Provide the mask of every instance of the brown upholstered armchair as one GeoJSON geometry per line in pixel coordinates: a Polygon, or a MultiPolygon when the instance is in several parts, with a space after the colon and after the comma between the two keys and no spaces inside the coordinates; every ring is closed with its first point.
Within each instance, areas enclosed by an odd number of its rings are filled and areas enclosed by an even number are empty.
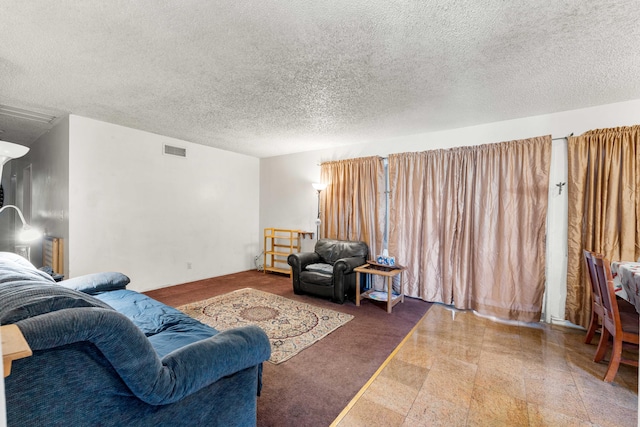
{"type": "Polygon", "coordinates": [[[330,298],[334,302],[342,304],[347,296],[355,295],[355,275],[354,268],[366,263],[368,252],[368,247],[365,242],[353,241],[345,241],[329,239],[321,239],[316,243],[314,252],[296,253],[289,255],[287,260],[292,269],[294,294],[300,294],[307,293],[330,298]]]}

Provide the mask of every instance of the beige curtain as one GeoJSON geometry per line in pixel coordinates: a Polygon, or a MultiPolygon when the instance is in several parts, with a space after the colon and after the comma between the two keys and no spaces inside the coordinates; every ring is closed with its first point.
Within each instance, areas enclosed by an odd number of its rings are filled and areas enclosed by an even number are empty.
{"type": "Polygon", "coordinates": [[[545,275],[545,240],[551,136],[535,138],[480,146],[393,155],[389,156],[389,173],[391,196],[389,249],[407,269],[407,295],[452,305],[462,309],[474,309],[481,313],[507,319],[526,321],[540,321],[545,275]]]}
{"type": "Polygon", "coordinates": [[[321,233],[322,237],[345,240],[361,240],[368,244],[371,257],[381,252],[383,244],[385,221],[385,180],[383,160],[379,157],[368,157],[329,162],[321,164],[321,182],[328,184],[326,190],[321,193],[322,216],[321,233]]]}
{"type": "Polygon", "coordinates": [[[640,197],[638,193],[640,186],[640,126],[634,126],[590,131],[578,137],[569,137],[568,142],[568,251],[566,317],[572,323],[586,327],[590,318],[591,296],[582,261],[582,249],[600,253],[610,260],[636,260],[640,255],[640,197]]]}

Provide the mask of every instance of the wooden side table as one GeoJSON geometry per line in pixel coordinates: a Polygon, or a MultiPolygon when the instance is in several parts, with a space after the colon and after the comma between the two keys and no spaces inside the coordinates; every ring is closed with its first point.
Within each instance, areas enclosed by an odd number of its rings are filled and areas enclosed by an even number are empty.
{"type": "Polygon", "coordinates": [[[2,352],[4,372],[4,377],[6,377],[10,374],[12,361],[26,357],[32,356],[32,351],[20,330],[16,325],[11,324],[9,325],[0,326],[0,331],[2,346],[2,352]]]}
{"type": "Polygon", "coordinates": [[[386,277],[387,287],[387,296],[386,301],[387,309],[387,313],[391,313],[393,307],[399,302],[404,303],[404,286],[402,274],[405,269],[404,267],[398,265],[394,266],[388,266],[375,263],[370,261],[366,264],[355,268],[356,276],[356,306],[360,306],[361,297],[379,301],[381,299],[372,298],[372,294],[376,290],[369,290],[360,295],[360,274],[363,273],[377,275],[386,277]],[[400,275],[400,295],[393,295],[393,278],[398,275],[400,275]]]}

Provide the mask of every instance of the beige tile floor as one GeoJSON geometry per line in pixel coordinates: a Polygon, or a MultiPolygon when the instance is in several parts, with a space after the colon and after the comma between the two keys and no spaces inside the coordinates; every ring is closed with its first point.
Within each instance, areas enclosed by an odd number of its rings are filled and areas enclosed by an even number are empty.
{"type": "MultiPolygon", "coordinates": [[[[508,325],[480,317],[470,312],[452,311],[441,305],[434,305],[427,314],[333,424],[339,427],[368,426],[638,426],[638,368],[621,365],[614,382],[609,384],[602,381],[607,364],[592,362],[599,334],[590,345],[583,343],[584,331],[542,324],[535,328],[522,325],[508,325]]],[[[637,358],[637,352],[628,356],[637,358]]]]}

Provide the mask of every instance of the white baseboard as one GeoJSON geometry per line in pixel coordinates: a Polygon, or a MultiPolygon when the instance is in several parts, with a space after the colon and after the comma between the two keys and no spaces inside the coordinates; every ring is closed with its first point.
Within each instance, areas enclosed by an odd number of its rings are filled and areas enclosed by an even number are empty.
{"type": "Polygon", "coordinates": [[[562,326],[567,327],[586,330],[584,327],[574,324],[564,319],[557,318],[552,316],[551,319],[551,324],[554,325],[562,326]]]}

